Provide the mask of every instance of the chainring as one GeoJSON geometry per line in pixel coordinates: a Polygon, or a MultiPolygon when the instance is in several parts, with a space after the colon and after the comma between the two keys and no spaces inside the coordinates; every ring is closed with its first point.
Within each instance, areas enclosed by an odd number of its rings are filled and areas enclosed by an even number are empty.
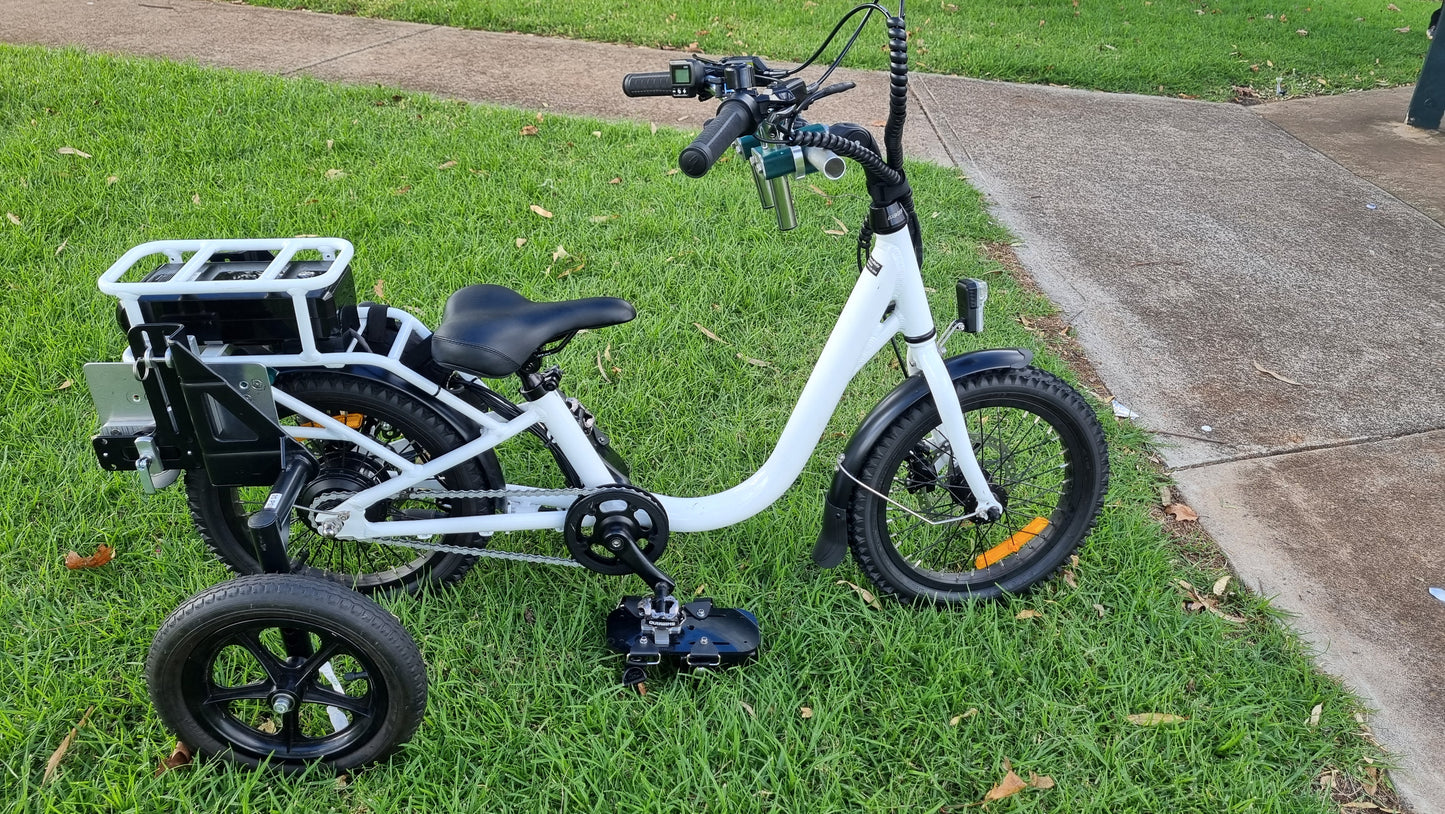
{"type": "Polygon", "coordinates": [[[578,499],[569,507],[564,525],[564,539],[569,552],[576,561],[594,572],[611,575],[626,575],[634,571],[608,547],[605,537],[622,532],[632,538],[648,562],[656,562],[666,548],[669,526],[665,510],[651,494],[637,488],[613,483],[598,489],[578,499]]]}

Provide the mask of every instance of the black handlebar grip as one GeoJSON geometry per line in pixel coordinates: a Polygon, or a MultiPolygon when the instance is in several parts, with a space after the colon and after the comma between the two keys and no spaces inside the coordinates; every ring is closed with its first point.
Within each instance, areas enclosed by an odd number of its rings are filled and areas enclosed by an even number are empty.
{"type": "Polygon", "coordinates": [[[679,156],[679,166],[686,175],[696,178],[704,176],[732,142],[738,138],[751,132],[756,126],[754,108],[739,96],[727,100],[719,107],[716,117],[708,121],[699,135],[679,156]]]}
{"type": "Polygon", "coordinates": [[[623,82],[623,91],[627,97],[672,96],[672,78],[670,72],[659,72],[631,73],[625,75],[623,82]]]}

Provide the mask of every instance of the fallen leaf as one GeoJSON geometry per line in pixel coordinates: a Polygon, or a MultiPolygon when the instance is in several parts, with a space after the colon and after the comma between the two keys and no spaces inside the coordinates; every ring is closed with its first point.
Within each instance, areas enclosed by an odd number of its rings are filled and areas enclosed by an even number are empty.
{"type": "Polygon", "coordinates": [[[1304,29],[1296,29],[1296,34],[1302,37],[1308,36],[1308,30],[1304,29]]]}
{"type": "Polygon", "coordinates": [[[543,123],[545,120],[543,113],[539,111],[535,116],[536,123],[543,123]]]}
{"type": "Polygon", "coordinates": [[[799,709],[800,714],[803,719],[811,719],[814,715],[812,708],[805,706],[801,706],[799,709]]]}
{"type": "Polygon", "coordinates": [[[1309,717],[1306,722],[1306,726],[1311,727],[1317,727],[1319,723],[1322,714],[1323,704],[1318,702],[1312,709],[1309,717]]]}
{"type": "Polygon", "coordinates": [[[756,713],[754,709],[751,705],[746,702],[740,702],[740,703],[744,710],[748,713],[750,717],[756,719],[756,713]]]}
{"type": "Polygon", "coordinates": [[[621,183],[621,177],[615,177],[607,183],[614,185],[621,183]]]}
{"type": "Polygon", "coordinates": [[[408,194],[412,189],[412,185],[405,185],[392,191],[392,195],[400,196],[408,194]]]}
{"type": "Polygon", "coordinates": [[[1162,485],[1159,487],[1160,507],[1166,507],[1175,502],[1170,487],[1166,485],[1162,485]]]}
{"type": "Polygon", "coordinates": [[[1282,382],[1296,386],[1300,386],[1299,382],[1284,376],[1277,372],[1264,367],[1255,360],[1253,363],[1254,368],[1260,373],[1271,377],[1282,382]]]}
{"type": "Polygon", "coordinates": [[[1174,714],[1160,713],[1140,713],[1126,716],[1126,718],[1129,722],[1139,726],[1154,726],[1164,724],[1183,722],[1189,719],[1174,714]]]}
{"type": "Polygon", "coordinates": [[[1029,609],[1025,609],[1018,613],[1015,618],[1020,620],[1034,618],[1042,618],[1043,614],[1037,610],[1029,609]]]}
{"type": "Polygon", "coordinates": [[[1040,775],[1030,772],[1029,786],[1040,790],[1054,788],[1056,784],[1052,777],[1045,775],[1040,775]]]}
{"type": "Polygon", "coordinates": [[[990,790],[984,797],[985,802],[1006,798],[1023,790],[1029,786],[1012,770],[1008,770],[1001,782],[990,790]]]}
{"type": "Polygon", "coordinates": [[[42,785],[47,784],[52,781],[58,766],[68,750],[79,730],[85,726],[94,708],[93,704],[87,710],[78,724],[69,731],[47,761],[42,778],[42,785]]]}
{"type": "Polygon", "coordinates": [[[119,181],[118,176],[112,175],[107,177],[106,181],[106,185],[109,186],[113,185],[119,181]]]}
{"type": "Polygon", "coordinates": [[[639,682],[636,686],[636,691],[640,697],[646,697],[647,693],[645,682],[639,682]]]}
{"type": "Polygon", "coordinates": [[[752,358],[739,353],[735,356],[750,365],[761,367],[772,367],[771,363],[766,361],[752,358]]]}
{"type": "Polygon", "coordinates": [[[1395,4],[1391,3],[1392,4],[1387,4],[1387,9],[1393,11],[1398,12],[1401,10],[1395,4]]]}
{"type": "Polygon", "coordinates": [[[669,176],[676,175],[680,170],[675,167],[668,170],[665,175],[669,176]]]}
{"type": "Polygon", "coordinates": [[[1377,804],[1366,801],[1355,801],[1341,804],[1341,809],[1370,810],[1379,810],[1380,808],[1377,804]]]}
{"type": "Polygon", "coordinates": [[[55,251],[56,256],[60,255],[65,249],[68,245],[68,238],[59,245],[55,251]]]}
{"type": "Polygon", "coordinates": [[[656,135],[658,130],[658,126],[654,123],[650,123],[650,129],[652,135],[656,135]]]}
{"type": "Polygon", "coordinates": [[[1213,585],[1211,593],[1222,598],[1232,577],[1226,574],[1226,575],[1218,579],[1213,585]]]}
{"type": "Polygon", "coordinates": [[[1101,619],[1106,615],[1106,608],[1100,604],[1096,603],[1092,605],[1098,614],[1101,619]]]}
{"type": "Polygon", "coordinates": [[[335,180],[346,176],[346,172],[338,168],[327,169],[324,176],[329,180],[335,180]]]}
{"type": "Polygon", "coordinates": [[[92,157],[91,155],[75,148],[68,146],[63,146],[57,150],[57,153],[63,155],[73,155],[84,159],[88,159],[92,157]]]}
{"type": "Polygon", "coordinates": [[[1402,27],[1393,29],[1396,33],[1409,33],[1411,30],[1410,26],[1406,26],[1402,27]]]}
{"type": "Polygon", "coordinates": [[[374,295],[380,300],[383,296],[384,280],[379,278],[373,287],[374,295]]]}
{"type": "Polygon", "coordinates": [[[964,720],[978,715],[978,711],[977,708],[970,708],[965,713],[954,716],[950,720],[950,726],[956,727],[964,720]]]}
{"type": "Polygon", "coordinates": [[[844,235],[848,233],[848,228],[846,224],[834,215],[833,219],[835,223],[844,235]]]}
{"type": "Polygon", "coordinates": [[[525,136],[536,136],[540,133],[538,127],[534,125],[526,125],[520,129],[520,135],[525,136]]]}
{"type": "Polygon", "coordinates": [[[822,231],[824,234],[832,236],[843,236],[847,234],[847,230],[830,230],[826,229],[822,231]]]}
{"type": "Polygon", "coordinates": [[[1172,515],[1176,522],[1192,522],[1198,520],[1198,515],[1193,509],[1185,504],[1175,502],[1164,509],[1166,513],[1172,515]]]}
{"type": "Polygon", "coordinates": [[[171,755],[161,760],[155,771],[155,776],[159,776],[166,772],[189,764],[192,760],[192,754],[189,747],[185,743],[178,740],[171,755]]]}
{"type": "Polygon", "coordinates": [[[114,555],[112,548],[104,544],[100,544],[93,555],[83,557],[73,551],[67,553],[64,563],[67,569],[75,570],[99,567],[111,561],[114,555]]]}
{"type": "Polygon", "coordinates": [[[602,133],[601,131],[595,130],[590,132],[594,137],[599,138],[601,137],[602,133]]]}
{"type": "Polygon", "coordinates": [[[524,622],[528,625],[535,625],[535,612],[529,607],[524,607],[524,622]]]}
{"type": "MultiPolygon", "coordinates": [[[[562,279],[585,268],[586,264],[585,261],[573,267],[562,272],[557,275],[557,279],[562,279]]],[[[619,368],[613,368],[613,372],[620,372],[619,368]]]]}
{"type": "Polygon", "coordinates": [[[706,591],[707,587],[705,583],[698,586],[694,593],[694,596],[701,597],[706,591]]]}
{"type": "Polygon", "coordinates": [[[599,224],[618,219],[620,217],[615,214],[609,214],[607,215],[599,215],[590,217],[588,221],[594,224],[599,224]]]}
{"type": "Polygon", "coordinates": [[[553,261],[556,261],[570,256],[563,247],[563,246],[559,244],[551,256],[553,261]]]}
{"type": "Polygon", "coordinates": [[[694,322],[693,324],[707,337],[717,342],[724,344],[730,344],[699,323],[694,322]]]}
{"type": "Polygon", "coordinates": [[[1071,588],[1078,589],[1078,584],[1077,579],[1072,570],[1064,569],[1062,573],[1062,577],[1066,584],[1068,584],[1071,588]]]}
{"type": "Polygon", "coordinates": [[[529,207],[531,211],[540,216],[549,219],[553,217],[553,213],[536,204],[534,204],[529,207]]]}
{"type": "Polygon", "coordinates": [[[601,354],[599,352],[596,357],[596,366],[604,381],[610,384],[611,381],[607,374],[602,362],[601,354]]]}
{"type": "Polygon", "coordinates": [[[13,224],[17,226],[22,225],[22,221],[18,216],[11,212],[7,212],[6,215],[7,219],[13,224]]]}
{"type": "Polygon", "coordinates": [[[449,160],[438,166],[438,170],[448,170],[454,168],[458,166],[458,162],[454,160],[449,160]]]}
{"type": "Polygon", "coordinates": [[[193,193],[191,200],[193,204],[198,205],[202,203],[201,199],[198,193],[193,193]]]}
{"type": "Polygon", "coordinates": [[[327,151],[331,151],[334,146],[334,139],[327,139],[325,143],[327,151]]]}
{"type": "Polygon", "coordinates": [[[56,388],[59,392],[67,389],[73,385],[73,380],[68,379],[63,382],[56,388]]]}
{"type": "Polygon", "coordinates": [[[527,238],[519,237],[515,239],[515,247],[519,248],[523,247],[527,242],[527,238]]]}
{"type": "Polygon", "coordinates": [[[854,590],[858,595],[868,606],[880,611],[882,611],[883,607],[876,597],[868,590],[846,580],[838,580],[834,585],[846,585],[854,590]]]}

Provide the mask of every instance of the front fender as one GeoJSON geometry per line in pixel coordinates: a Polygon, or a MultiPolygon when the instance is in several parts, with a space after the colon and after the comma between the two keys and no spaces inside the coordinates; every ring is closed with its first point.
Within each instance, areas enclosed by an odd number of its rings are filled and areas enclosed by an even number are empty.
{"type": "MultiPolygon", "coordinates": [[[[831,568],[839,564],[845,555],[848,536],[847,506],[857,485],[842,470],[856,473],[861,471],[863,461],[890,425],[919,400],[930,397],[930,391],[922,374],[914,374],[901,383],[874,407],[852,436],[843,454],[826,497],[822,527],[813,552],[813,560],[822,567],[831,568]]],[[[975,351],[945,359],[945,364],[951,380],[955,382],[972,375],[991,370],[1024,368],[1031,363],[1033,353],[1016,347],[975,351]]]]}

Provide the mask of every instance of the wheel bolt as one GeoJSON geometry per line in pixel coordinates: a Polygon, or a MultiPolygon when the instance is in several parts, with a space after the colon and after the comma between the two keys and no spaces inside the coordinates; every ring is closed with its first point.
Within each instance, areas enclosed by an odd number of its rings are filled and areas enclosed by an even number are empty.
{"type": "Polygon", "coordinates": [[[272,710],[278,714],[285,714],[291,711],[295,705],[295,699],[288,694],[283,693],[275,696],[272,701],[272,710]]]}

